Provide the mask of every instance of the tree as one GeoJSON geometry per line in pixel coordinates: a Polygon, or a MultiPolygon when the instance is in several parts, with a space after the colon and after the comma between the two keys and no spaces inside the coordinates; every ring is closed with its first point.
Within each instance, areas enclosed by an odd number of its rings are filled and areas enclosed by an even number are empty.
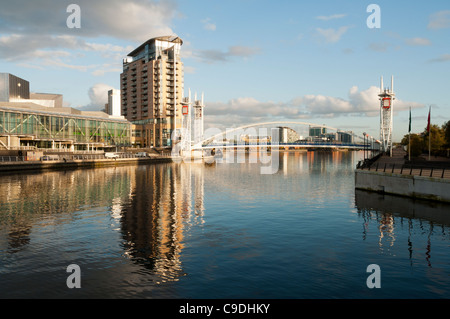
{"type": "Polygon", "coordinates": [[[404,136],[401,142],[401,144],[406,146],[408,150],[410,144],[411,148],[411,157],[416,157],[422,154],[424,149],[424,144],[423,137],[419,134],[411,133],[411,135],[408,134],[404,136]],[[409,137],[412,140],[409,144],[409,137]]]}
{"type": "Polygon", "coordinates": [[[430,128],[430,132],[429,132],[425,129],[423,136],[424,138],[424,146],[427,151],[428,151],[429,147],[429,143],[430,139],[429,135],[431,132],[431,154],[436,155],[438,155],[443,149],[445,142],[444,129],[440,127],[437,125],[433,124],[430,128]]]}
{"type": "Polygon", "coordinates": [[[442,128],[444,132],[445,146],[448,148],[450,148],[450,121],[449,119],[442,127],[442,128]]]}

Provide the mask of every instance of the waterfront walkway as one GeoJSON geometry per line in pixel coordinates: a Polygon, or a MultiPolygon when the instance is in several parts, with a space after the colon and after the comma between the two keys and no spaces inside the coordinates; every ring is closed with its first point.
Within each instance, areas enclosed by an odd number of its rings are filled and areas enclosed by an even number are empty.
{"type": "Polygon", "coordinates": [[[421,157],[417,160],[409,162],[408,159],[407,152],[398,147],[393,149],[392,157],[387,155],[383,155],[373,162],[358,169],[364,170],[382,172],[397,174],[419,176],[450,179],[450,158],[436,157],[421,157]]]}
{"type": "Polygon", "coordinates": [[[173,157],[167,155],[143,157],[129,156],[124,156],[117,158],[105,158],[104,155],[99,156],[97,155],[84,155],[82,156],[55,160],[35,161],[28,161],[24,160],[18,161],[8,161],[0,162],[0,173],[5,173],[29,171],[33,170],[36,171],[50,170],[65,169],[89,168],[126,165],[139,165],[157,163],[172,162],[173,157]]]}

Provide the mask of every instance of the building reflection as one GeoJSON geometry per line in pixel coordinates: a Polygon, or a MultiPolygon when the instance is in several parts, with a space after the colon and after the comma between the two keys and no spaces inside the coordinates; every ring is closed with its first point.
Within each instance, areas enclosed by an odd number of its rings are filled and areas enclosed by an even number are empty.
{"type": "Polygon", "coordinates": [[[395,232],[396,228],[408,229],[408,237],[405,249],[407,248],[411,264],[414,258],[424,258],[428,266],[432,268],[432,239],[437,240],[441,240],[449,236],[450,218],[450,204],[436,202],[417,200],[401,197],[382,194],[360,190],[355,190],[355,202],[358,213],[363,218],[363,240],[373,233],[372,229],[376,229],[378,240],[379,249],[383,251],[387,250],[395,245],[403,244],[403,241],[396,243],[396,236],[395,232]],[[424,233],[427,237],[427,241],[425,245],[421,244],[424,233]],[[415,252],[419,252],[424,250],[424,256],[414,256],[415,252]]]}
{"type": "Polygon", "coordinates": [[[30,235],[34,227],[52,227],[72,221],[74,213],[93,206],[109,206],[114,195],[123,192],[130,183],[128,169],[108,168],[96,170],[80,170],[22,174],[8,175],[2,175],[0,182],[0,230],[8,232],[7,239],[7,250],[12,253],[20,251],[30,243],[30,235]]]}
{"type": "Polygon", "coordinates": [[[8,253],[17,253],[33,243],[29,241],[34,230],[38,232],[41,227],[53,227],[59,224],[70,223],[83,218],[83,212],[93,208],[97,211],[103,210],[103,222],[110,223],[112,230],[120,232],[122,239],[122,256],[155,275],[158,282],[175,280],[183,275],[180,256],[185,244],[185,236],[190,227],[203,222],[204,212],[203,165],[166,164],[104,168],[3,176],[0,182],[0,248],[5,247],[8,253]]]}
{"type": "Polygon", "coordinates": [[[143,266],[157,276],[158,282],[162,282],[176,280],[183,275],[182,266],[180,257],[185,244],[185,235],[191,224],[202,223],[203,213],[203,181],[202,168],[182,163],[178,165],[168,164],[142,166],[132,172],[129,197],[128,201],[121,206],[121,230],[123,241],[124,256],[136,263],[143,266]]]}

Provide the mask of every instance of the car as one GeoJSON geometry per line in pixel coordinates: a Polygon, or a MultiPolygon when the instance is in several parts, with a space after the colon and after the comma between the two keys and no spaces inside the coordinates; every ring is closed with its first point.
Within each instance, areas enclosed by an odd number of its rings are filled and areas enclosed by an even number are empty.
{"type": "Polygon", "coordinates": [[[136,152],[136,157],[147,157],[147,153],[145,152],[138,152],[137,154],[136,152]]]}
{"type": "Polygon", "coordinates": [[[103,155],[107,158],[118,158],[119,156],[118,154],[110,152],[108,152],[103,155]]]}

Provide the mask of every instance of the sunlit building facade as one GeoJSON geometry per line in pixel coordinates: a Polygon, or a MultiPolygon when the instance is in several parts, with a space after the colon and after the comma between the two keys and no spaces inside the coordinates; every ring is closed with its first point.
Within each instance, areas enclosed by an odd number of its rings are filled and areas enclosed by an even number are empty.
{"type": "Polygon", "coordinates": [[[181,126],[182,116],[180,104],[182,100],[184,87],[183,64],[180,59],[180,50],[183,42],[178,36],[164,36],[150,39],[128,54],[128,57],[123,60],[123,71],[120,76],[121,90],[121,99],[122,115],[137,126],[133,133],[137,146],[146,147],[172,147],[171,138],[173,130],[181,126]]]}
{"type": "Polygon", "coordinates": [[[62,95],[56,94],[30,94],[28,82],[10,74],[0,73],[0,121],[0,150],[15,150],[32,147],[39,148],[61,149],[73,151],[78,150],[99,150],[113,146],[131,146],[131,132],[132,124],[123,117],[112,116],[102,112],[88,112],[62,106],[62,95]]]}
{"type": "Polygon", "coordinates": [[[13,106],[0,103],[0,146],[7,149],[15,149],[26,146],[34,146],[38,148],[66,149],[73,150],[87,150],[100,149],[109,146],[126,146],[131,144],[131,123],[125,120],[111,119],[107,117],[95,116],[91,115],[72,109],[60,110],[56,109],[44,110],[36,105],[22,103],[13,106]]]}

